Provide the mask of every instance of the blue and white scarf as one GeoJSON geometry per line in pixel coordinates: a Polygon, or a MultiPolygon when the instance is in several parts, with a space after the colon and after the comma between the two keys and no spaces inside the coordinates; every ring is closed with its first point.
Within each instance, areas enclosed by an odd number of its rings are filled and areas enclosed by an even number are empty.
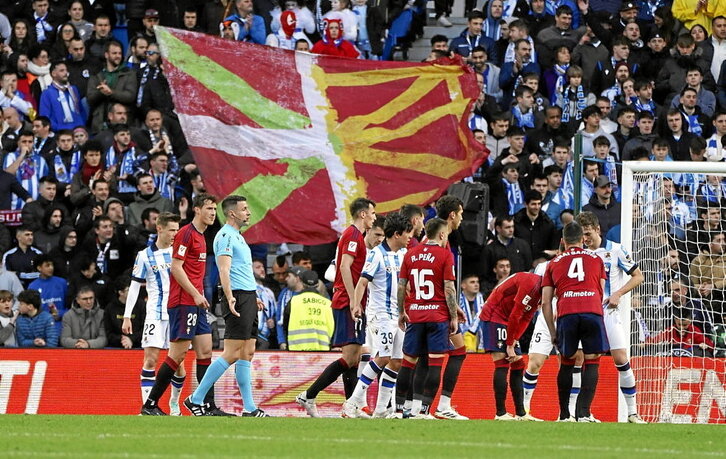
{"type": "MultiPolygon", "coordinates": [[[[131,146],[123,155],[120,164],[113,144],[106,153],[106,168],[117,165],[116,176],[129,175],[136,175],[145,171],[142,166],[144,161],[148,158],[149,155],[143,154],[137,156],[135,147],[131,146]]],[[[117,187],[119,193],[135,193],[138,189],[126,180],[119,180],[117,187]]]]}
{"type": "Polygon", "coordinates": [[[57,180],[62,183],[71,183],[73,177],[80,171],[82,163],[82,156],[80,150],[77,150],[71,153],[70,168],[66,167],[65,163],[61,154],[57,149],[56,152],[53,156],[53,169],[57,180]]]}
{"type": "Polygon", "coordinates": [[[556,64],[552,67],[557,77],[555,84],[555,90],[551,98],[552,106],[556,103],[557,94],[561,94],[565,89],[567,85],[567,78],[566,73],[571,64],[556,64]]]}
{"type": "Polygon", "coordinates": [[[513,215],[517,212],[524,207],[524,203],[523,194],[520,187],[519,182],[511,183],[504,178],[501,178],[502,182],[505,188],[508,202],[509,215],[513,215]]]}
{"type": "Polygon", "coordinates": [[[464,323],[460,324],[463,329],[472,333],[477,334],[479,327],[479,321],[480,323],[479,315],[484,303],[483,297],[481,293],[477,293],[474,300],[474,311],[471,310],[469,301],[463,292],[460,295],[460,306],[464,312],[466,319],[464,323]]]}
{"type": "Polygon", "coordinates": [[[642,102],[639,97],[635,96],[631,96],[630,99],[635,109],[639,112],[646,111],[650,113],[654,116],[656,115],[656,105],[652,99],[646,102],[642,102]]]}
{"type": "Polygon", "coordinates": [[[698,119],[698,114],[690,115],[686,114],[685,112],[681,111],[685,119],[688,126],[688,132],[692,133],[698,136],[703,136],[703,128],[700,123],[698,119]]]}
{"type": "Polygon", "coordinates": [[[535,129],[535,121],[534,110],[530,109],[527,113],[522,113],[518,105],[515,105],[512,109],[512,115],[515,120],[515,126],[522,128],[528,128],[535,129]]]}
{"type": "Polygon", "coordinates": [[[38,17],[36,13],[34,13],[36,36],[37,42],[41,43],[47,40],[46,33],[52,32],[53,28],[52,25],[47,22],[48,14],[42,17],[38,17]]]}
{"type": "Polygon", "coordinates": [[[562,115],[561,122],[566,123],[570,122],[571,119],[576,121],[582,119],[582,111],[587,107],[587,102],[582,85],[578,85],[576,92],[576,102],[574,108],[574,113],[571,113],[570,100],[570,94],[572,91],[569,86],[564,89],[562,103],[562,115]]]}

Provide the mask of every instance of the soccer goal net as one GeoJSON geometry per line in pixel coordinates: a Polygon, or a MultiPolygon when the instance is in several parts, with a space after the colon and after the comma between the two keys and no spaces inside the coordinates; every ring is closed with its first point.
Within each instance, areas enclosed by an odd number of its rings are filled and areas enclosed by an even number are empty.
{"type": "Polygon", "coordinates": [[[622,312],[630,329],[632,365],[637,381],[639,412],[647,422],[691,423],[726,423],[726,382],[724,338],[724,320],[726,316],[726,228],[724,222],[724,207],[726,203],[726,163],[654,162],[624,162],[623,167],[621,232],[623,246],[628,249],[644,273],[645,282],[635,289],[622,312]]]}

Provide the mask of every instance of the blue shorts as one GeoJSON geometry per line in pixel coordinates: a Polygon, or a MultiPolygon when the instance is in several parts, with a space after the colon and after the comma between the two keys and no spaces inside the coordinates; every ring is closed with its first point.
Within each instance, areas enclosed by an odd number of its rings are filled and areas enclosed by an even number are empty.
{"type": "Polygon", "coordinates": [[[560,354],[566,358],[571,358],[577,352],[580,340],[582,343],[582,349],[585,354],[601,354],[609,351],[609,344],[605,326],[602,315],[590,313],[582,313],[578,314],[568,314],[557,319],[557,335],[558,347],[560,354]]]}
{"type": "MultiPolygon", "coordinates": [[[[482,333],[482,347],[489,352],[495,352],[506,353],[507,326],[499,323],[487,321],[480,322],[480,326],[482,333]]],[[[516,355],[521,355],[521,350],[519,345],[515,345],[515,351],[516,355]]]]}
{"type": "Polygon", "coordinates": [[[182,305],[168,309],[169,319],[169,341],[174,342],[178,340],[190,340],[198,335],[211,334],[211,328],[207,320],[206,311],[198,306],[182,305]]]}
{"type": "Polygon", "coordinates": [[[403,345],[403,353],[408,356],[417,357],[428,354],[444,354],[451,350],[449,327],[449,322],[426,322],[422,323],[408,323],[406,330],[403,345]]]}
{"type": "Polygon", "coordinates": [[[349,306],[342,309],[333,309],[333,314],[335,326],[331,345],[334,347],[339,347],[350,344],[357,344],[361,345],[365,344],[365,337],[366,324],[365,315],[362,316],[358,329],[356,329],[356,321],[353,320],[349,306]]]}

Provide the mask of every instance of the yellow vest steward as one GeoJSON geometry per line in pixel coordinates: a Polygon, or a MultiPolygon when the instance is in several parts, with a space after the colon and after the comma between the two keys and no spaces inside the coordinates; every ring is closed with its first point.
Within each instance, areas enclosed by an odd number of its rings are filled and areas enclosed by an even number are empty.
{"type": "Polygon", "coordinates": [[[326,351],[330,349],[330,340],[334,330],[334,320],[331,305],[331,301],[314,292],[304,292],[292,297],[290,305],[290,313],[288,329],[288,350],[293,351],[326,351]]]}

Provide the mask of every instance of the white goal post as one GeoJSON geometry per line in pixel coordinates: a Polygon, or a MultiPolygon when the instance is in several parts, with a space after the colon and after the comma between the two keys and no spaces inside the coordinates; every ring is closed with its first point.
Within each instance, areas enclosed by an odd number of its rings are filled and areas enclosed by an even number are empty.
{"type": "MultiPolygon", "coordinates": [[[[700,252],[701,240],[689,245],[688,235],[693,233],[673,231],[672,214],[675,207],[674,201],[666,195],[663,187],[664,177],[672,179],[697,177],[701,179],[711,175],[716,190],[721,193],[721,179],[726,178],[726,162],[682,162],[626,161],[622,165],[621,204],[621,245],[631,253],[646,275],[644,284],[622,299],[620,311],[626,331],[631,340],[631,352],[635,349],[648,349],[642,336],[650,336],[640,313],[647,310],[656,315],[661,324],[677,324],[676,314],[698,303],[699,311],[706,311],[706,304],[715,304],[715,296],[701,297],[691,285],[693,269],[689,264],[700,252]],[[667,263],[676,256],[686,260],[685,273],[674,276],[667,263]],[[671,296],[673,286],[680,282],[686,282],[687,298],[680,294],[678,304],[671,296]],[[639,305],[633,311],[633,300],[639,305]],[[680,247],[690,247],[683,252],[680,247]]],[[[697,423],[722,422],[726,421],[726,387],[723,360],[711,355],[682,356],[664,344],[656,351],[642,353],[631,359],[637,382],[639,410],[647,422],[697,423]]],[[[701,195],[699,186],[687,186],[693,200],[688,207],[699,219],[701,198],[715,199],[713,195],[701,195]]],[[[725,195],[716,193],[715,203],[709,206],[719,206],[723,222],[725,195]]],[[[625,421],[627,416],[624,398],[620,393],[619,421],[625,421]]],[[[706,239],[722,231],[704,231],[706,239]]]]}

